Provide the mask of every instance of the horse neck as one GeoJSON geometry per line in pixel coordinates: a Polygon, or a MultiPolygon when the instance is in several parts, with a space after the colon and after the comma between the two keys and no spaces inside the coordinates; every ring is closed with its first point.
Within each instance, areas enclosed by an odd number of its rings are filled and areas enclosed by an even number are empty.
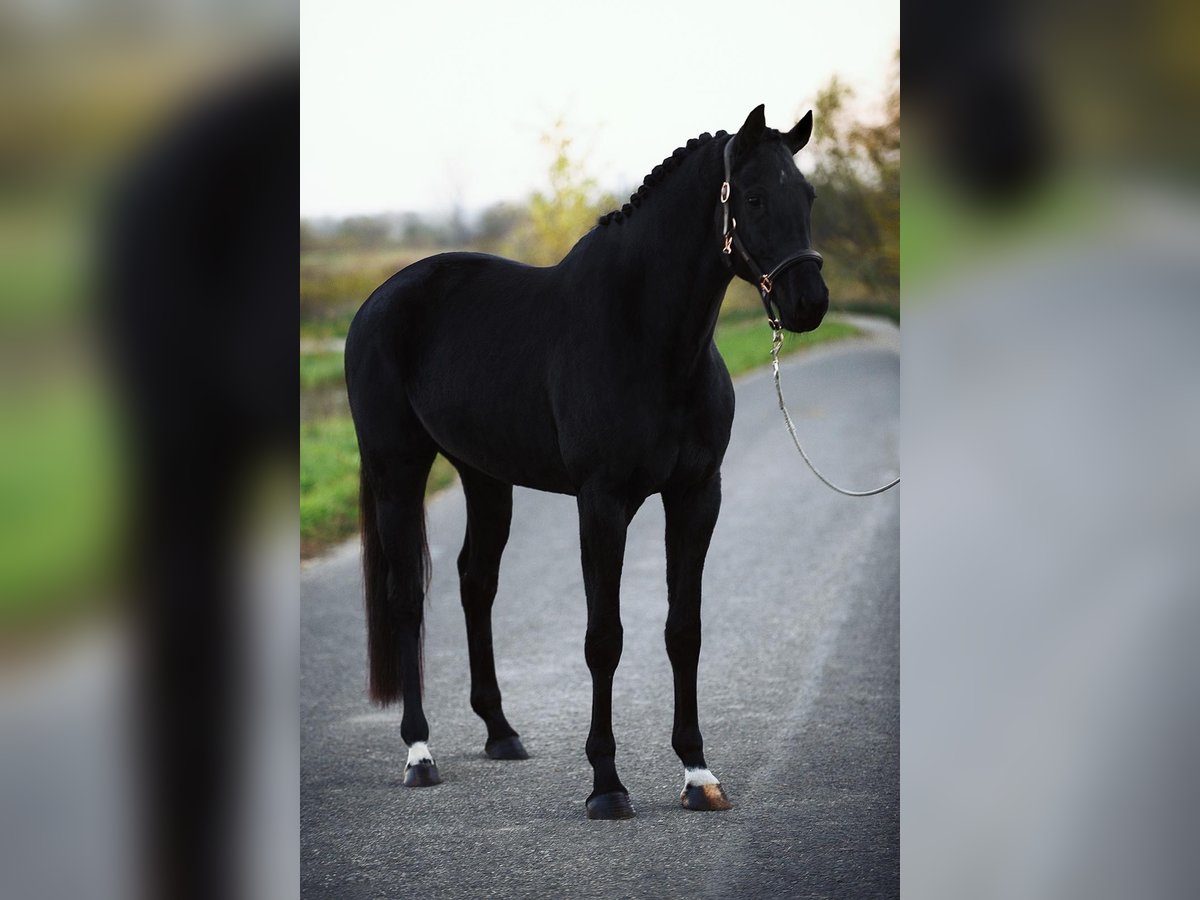
{"type": "Polygon", "coordinates": [[[721,178],[721,141],[713,141],[691,152],[668,178],[655,188],[632,215],[595,231],[606,272],[616,284],[637,286],[621,294],[616,312],[633,316],[639,324],[637,334],[676,356],[688,367],[701,357],[711,341],[722,299],[733,275],[721,254],[715,214],[721,178]]]}

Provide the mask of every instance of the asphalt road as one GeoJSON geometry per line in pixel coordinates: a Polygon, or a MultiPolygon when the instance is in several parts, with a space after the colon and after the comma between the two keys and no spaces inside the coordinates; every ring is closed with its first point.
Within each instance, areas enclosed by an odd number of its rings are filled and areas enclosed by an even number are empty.
{"type": "MultiPolygon", "coordinates": [[[[304,897],[866,897],[899,895],[899,490],[865,499],[840,497],[821,485],[803,466],[785,431],[766,370],[738,380],[736,424],[724,467],[724,504],[706,568],[699,706],[707,760],[735,806],[726,813],[691,813],[678,807],[682,768],[670,747],[672,682],[662,634],[666,611],[662,505],[649,499],[629,531],[622,594],[625,646],[613,693],[617,764],[638,816],[628,821],[588,821],[583,810],[592,779],[585,753],[591,685],[583,654],[585,612],[574,498],[518,490],[494,616],[497,667],[507,714],[532,756],[527,762],[494,762],[483,756],[484,727],[470,710],[465,634],[453,566],[466,522],[461,493],[451,489],[429,505],[428,526],[434,569],[426,632],[426,710],[443,785],[409,790],[400,784],[406,756],[396,712],[373,709],[365,695],[365,640],[356,547],[347,546],[303,572],[301,587],[301,878],[304,897]]],[[[785,389],[805,447],[831,478],[856,489],[877,485],[898,470],[899,357],[896,331],[878,327],[871,339],[817,349],[785,363],[785,389]]]]}

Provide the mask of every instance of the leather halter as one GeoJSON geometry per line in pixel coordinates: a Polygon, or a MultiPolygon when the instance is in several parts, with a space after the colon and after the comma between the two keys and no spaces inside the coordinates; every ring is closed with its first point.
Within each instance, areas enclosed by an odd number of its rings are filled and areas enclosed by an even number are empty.
{"type": "Polygon", "coordinates": [[[735,248],[751,273],[761,273],[757,284],[769,323],[773,329],[779,329],[781,324],[776,316],[770,296],[775,278],[786,269],[803,262],[814,262],[819,270],[823,264],[823,257],[817,251],[807,248],[787,257],[768,272],[756,263],[736,233],[736,219],[732,217],[730,209],[732,157],[733,146],[736,140],[736,135],[726,142],[723,153],[724,177],[719,196],[723,218],[723,241],[722,252],[729,256],[735,248]]]}

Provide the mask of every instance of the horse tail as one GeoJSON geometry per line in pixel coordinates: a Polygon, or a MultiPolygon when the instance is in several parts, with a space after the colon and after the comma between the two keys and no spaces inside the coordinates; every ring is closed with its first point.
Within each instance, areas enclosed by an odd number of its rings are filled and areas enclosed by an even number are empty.
{"type": "Polygon", "coordinates": [[[360,473],[360,516],[363,574],[368,640],[369,695],[373,701],[383,706],[400,702],[404,695],[406,662],[411,666],[410,655],[415,652],[419,686],[423,687],[424,599],[428,592],[431,570],[423,505],[419,511],[419,540],[400,543],[408,558],[403,560],[405,572],[392,572],[381,538],[374,491],[364,471],[360,473]]]}

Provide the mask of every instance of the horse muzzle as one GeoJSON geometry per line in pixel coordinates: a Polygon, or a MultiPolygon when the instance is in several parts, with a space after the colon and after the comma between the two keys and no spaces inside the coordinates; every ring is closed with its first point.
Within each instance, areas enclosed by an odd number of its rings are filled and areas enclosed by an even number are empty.
{"type": "Polygon", "coordinates": [[[792,267],[772,283],[772,290],[763,300],[769,299],[778,311],[779,322],[788,331],[799,332],[812,331],[820,325],[829,306],[829,291],[820,273],[819,264],[792,267]]]}

